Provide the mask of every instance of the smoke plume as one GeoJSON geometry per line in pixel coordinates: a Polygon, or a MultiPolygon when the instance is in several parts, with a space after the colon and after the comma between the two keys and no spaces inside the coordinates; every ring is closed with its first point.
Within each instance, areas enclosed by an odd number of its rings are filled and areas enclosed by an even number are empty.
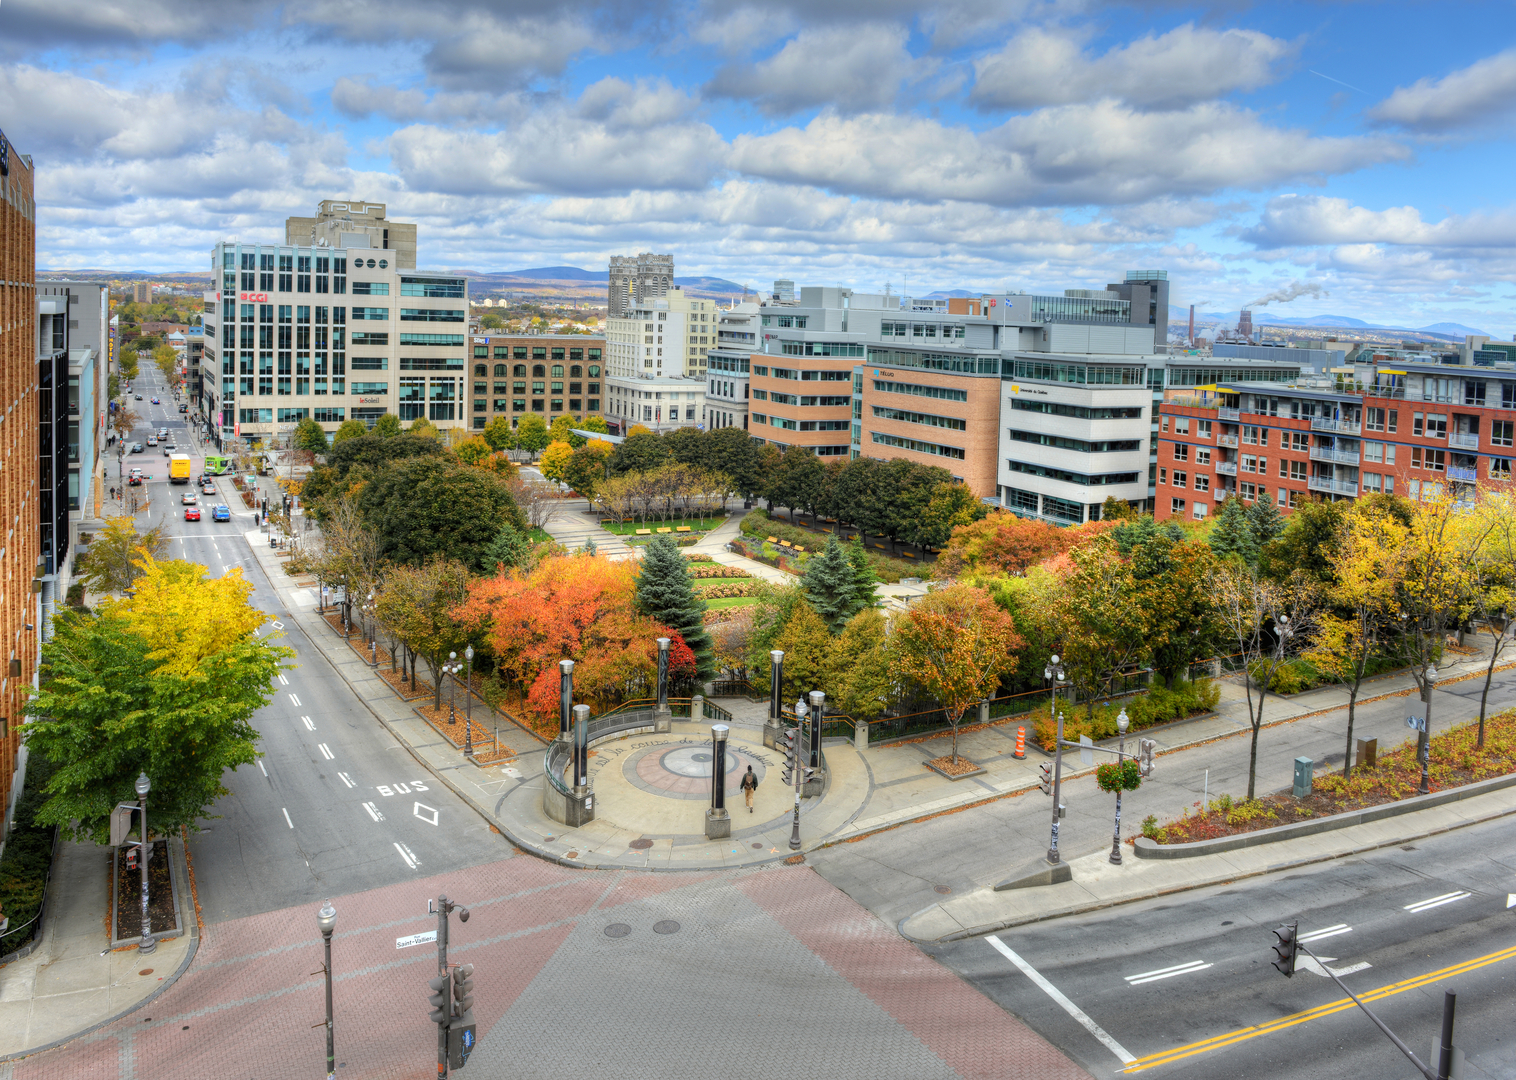
{"type": "Polygon", "coordinates": [[[1249,303],[1245,306],[1250,309],[1262,307],[1274,302],[1288,302],[1306,294],[1317,299],[1331,295],[1319,282],[1306,282],[1294,281],[1283,287],[1249,303]]]}

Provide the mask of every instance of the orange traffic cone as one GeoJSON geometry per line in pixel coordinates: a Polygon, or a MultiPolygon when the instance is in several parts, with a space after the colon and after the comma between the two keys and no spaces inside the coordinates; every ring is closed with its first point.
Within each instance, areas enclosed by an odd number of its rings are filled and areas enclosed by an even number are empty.
{"type": "Polygon", "coordinates": [[[1024,759],[1026,755],[1025,740],[1025,727],[1018,727],[1015,746],[1014,757],[1018,759],[1024,759]]]}

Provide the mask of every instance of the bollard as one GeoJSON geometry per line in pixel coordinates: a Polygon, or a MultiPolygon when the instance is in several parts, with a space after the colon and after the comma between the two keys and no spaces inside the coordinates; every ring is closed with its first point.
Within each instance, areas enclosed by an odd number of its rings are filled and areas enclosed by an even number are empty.
{"type": "Polygon", "coordinates": [[[1025,740],[1025,730],[1024,726],[1019,726],[1017,732],[1014,754],[1012,755],[1017,759],[1024,759],[1026,755],[1025,740]]]}

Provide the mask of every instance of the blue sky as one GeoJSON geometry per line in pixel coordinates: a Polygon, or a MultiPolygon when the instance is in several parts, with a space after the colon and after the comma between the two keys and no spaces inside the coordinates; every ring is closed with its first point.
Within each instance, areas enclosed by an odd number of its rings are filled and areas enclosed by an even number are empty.
{"type": "Polygon", "coordinates": [[[39,164],[39,266],[157,270],[202,269],[215,239],[280,240],[284,216],[309,213],[321,197],[385,200],[394,218],[419,222],[422,265],[493,270],[565,263],[599,269],[611,253],[674,252],[680,275],[710,274],[757,286],[778,277],[871,289],[1096,287],[1132,268],[1167,268],[1177,303],[1230,311],[1277,291],[1302,295],[1268,310],[1296,316],[1330,312],[1406,327],[1454,320],[1505,336],[1516,334],[1516,209],[1509,181],[1516,96],[1516,10],[1508,3],[1105,3],[1094,0],[771,0],[761,3],[648,0],[304,0],[5,0],[0,6],[0,128],[39,164]]]}

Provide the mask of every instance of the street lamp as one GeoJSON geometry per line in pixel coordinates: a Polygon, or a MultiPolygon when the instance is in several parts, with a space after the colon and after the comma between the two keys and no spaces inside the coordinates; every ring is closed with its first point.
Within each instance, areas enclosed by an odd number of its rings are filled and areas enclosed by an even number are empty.
{"type": "Polygon", "coordinates": [[[324,940],[325,956],[324,968],[326,996],[326,1053],[328,1080],[335,1080],[335,1066],[333,1020],[333,979],[331,961],[331,949],[332,937],[336,923],[336,912],[328,897],[317,913],[317,924],[324,940]]]}
{"type": "Polygon", "coordinates": [[[1418,790],[1419,794],[1429,794],[1430,721],[1432,710],[1432,699],[1438,673],[1434,665],[1429,665],[1424,676],[1425,692],[1425,714],[1418,739],[1418,755],[1421,766],[1420,780],[1418,790]]]}
{"type": "MultiPolygon", "coordinates": [[[[457,661],[457,653],[450,650],[449,659],[441,665],[444,676],[456,676],[457,672],[461,670],[463,665],[457,661]]],[[[455,708],[456,680],[454,677],[449,683],[449,725],[456,723],[455,708]]]]}
{"type": "Polygon", "coordinates": [[[364,610],[368,617],[370,645],[371,651],[371,667],[377,668],[377,639],[376,612],[375,595],[371,588],[368,594],[364,610]]]}
{"type": "Polygon", "coordinates": [[[1118,784],[1116,792],[1116,803],[1113,845],[1109,861],[1115,865],[1121,865],[1122,859],[1120,848],[1120,826],[1122,789],[1120,785],[1121,777],[1121,766],[1124,755],[1124,739],[1129,727],[1129,717],[1123,707],[1117,718],[1117,725],[1120,738],[1117,757],[1118,775],[1118,784]]]}
{"type": "Polygon", "coordinates": [[[1061,761],[1063,745],[1063,715],[1058,711],[1056,703],[1056,690],[1066,675],[1058,655],[1053,653],[1044,672],[1044,678],[1051,683],[1050,706],[1056,722],[1056,734],[1053,791],[1053,804],[1050,845],[1046,858],[1049,863],[1055,865],[1061,861],[1058,846],[1061,803],[1061,761]]]}
{"type": "Polygon", "coordinates": [[[135,790],[139,798],[141,839],[141,855],[139,862],[141,877],[141,897],[142,935],[139,944],[139,953],[150,954],[156,950],[156,942],[151,931],[149,903],[148,865],[150,849],[148,838],[147,817],[147,798],[151,785],[144,770],[135,782],[135,790]]]}
{"type": "Polygon", "coordinates": [[[471,759],[473,755],[472,738],[471,708],[472,700],[471,677],[471,664],[474,654],[471,644],[465,648],[465,691],[466,705],[465,738],[464,752],[466,757],[471,759]]]}

